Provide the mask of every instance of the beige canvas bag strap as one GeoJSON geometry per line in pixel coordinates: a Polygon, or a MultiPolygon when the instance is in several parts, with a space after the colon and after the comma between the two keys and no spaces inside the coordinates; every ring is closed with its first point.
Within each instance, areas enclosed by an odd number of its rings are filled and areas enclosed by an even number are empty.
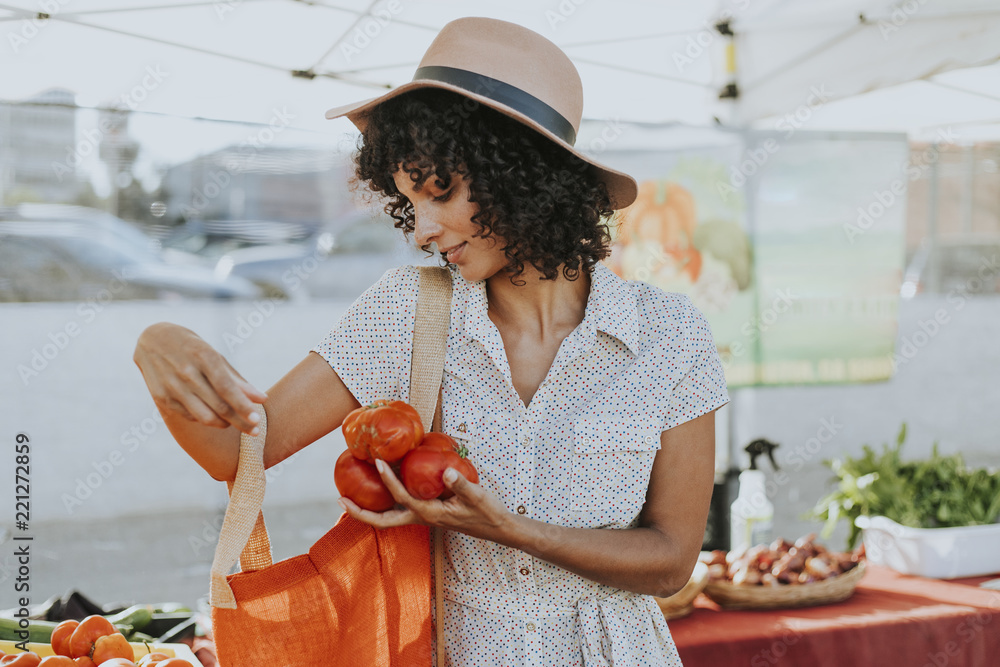
{"type": "Polygon", "coordinates": [[[439,267],[420,267],[420,279],[414,327],[410,375],[409,402],[420,414],[425,431],[431,431],[442,382],[447,337],[450,323],[451,277],[447,270],[439,267]]]}
{"type": "MultiPolygon", "coordinates": [[[[426,431],[441,430],[441,386],[443,375],[447,338],[450,325],[450,314],[452,287],[450,272],[443,267],[421,267],[411,358],[410,393],[409,403],[417,409],[426,431]]],[[[432,529],[434,549],[435,614],[435,628],[437,652],[437,667],[445,667],[443,615],[443,562],[444,558],[443,531],[436,527],[432,529]]]]}
{"type": "Polygon", "coordinates": [[[243,572],[265,568],[272,564],[271,548],[261,509],[264,497],[266,482],[263,460],[263,452],[267,429],[266,412],[261,404],[255,407],[260,416],[258,436],[241,435],[238,466],[236,479],[228,485],[230,496],[211,569],[210,604],[219,608],[236,609],[236,601],[226,577],[236,564],[238,558],[243,572]]]}

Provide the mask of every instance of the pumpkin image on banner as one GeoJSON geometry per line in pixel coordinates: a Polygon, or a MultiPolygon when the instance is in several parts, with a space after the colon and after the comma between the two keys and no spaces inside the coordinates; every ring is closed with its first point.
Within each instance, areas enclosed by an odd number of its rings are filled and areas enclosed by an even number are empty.
{"type": "Polygon", "coordinates": [[[664,181],[644,181],[639,186],[637,199],[625,212],[624,222],[618,235],[617,244],[622,252],[618,269],[633,278],[657,284],[662,287],[661,282],[682,283],[671,291],[688,291],[682,287],[692,285],[700,275],[702,260],[700,252],[694,246],[693,239],[697,222],[695,202],[690,192],[678,184],[664,181]]]}
{"type": "Polygon", "coordinates": [[[625,279],[643,281],[667,291],[688,294],[697,307],[709,312],[723,311],[736,292],[749,286],[751,261],[749,239],[738,223],[718,220],[699,221],[695,199],[689,190],[677,183],[664,180],[647,180],[640,183],[636,201],[622,213],[608,264],[611,269],[625,279]]]}

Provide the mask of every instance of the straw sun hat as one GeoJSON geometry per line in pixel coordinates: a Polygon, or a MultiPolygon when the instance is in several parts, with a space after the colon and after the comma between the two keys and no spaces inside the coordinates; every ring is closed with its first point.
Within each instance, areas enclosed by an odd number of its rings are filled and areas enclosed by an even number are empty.
{"type": "Polygon", "coordinates": [[[378,104],[412,90],[431,87],[452,91],[498,111],[532,128],[590,165],[596,175],[606,184],[614,209],[624,208],[636,200],[637,186],[633,177],[603,165],[573,148],[583,110],[583,90],[579,74],[567,55],[553,43],[537,33],[516,24],[491,18],[467,17],[448,22],[429,46],[411,80],[381,96],[330,109],[325,113],[328,120],[346,115],[362,133],[367,125],[367,115],[378,104]]]}

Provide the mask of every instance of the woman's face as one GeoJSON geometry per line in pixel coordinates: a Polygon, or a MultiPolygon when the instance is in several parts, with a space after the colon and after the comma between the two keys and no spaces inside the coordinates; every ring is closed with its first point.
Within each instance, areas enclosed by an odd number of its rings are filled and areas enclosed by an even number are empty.
{"type": "Polygon", "coordinates": [[[437,178],[432,175],[426,179],[419,192],[415,190],[408,173],[399,169],[392,175],[398,191],[410,201],[414,210],[414,239],[419,247],[435,243],[439,252],[446,252],[446,260],[458,267],[463,277],[470,282],[487,279],[509,265],[503,249],[504,245],[495,238],[483,238],[477,235],[480,228],[471,219],[479,210],[479,205],[469,200],[468,182],[459,174],[453,174],[449,189],[438,188],[437,178]]]}

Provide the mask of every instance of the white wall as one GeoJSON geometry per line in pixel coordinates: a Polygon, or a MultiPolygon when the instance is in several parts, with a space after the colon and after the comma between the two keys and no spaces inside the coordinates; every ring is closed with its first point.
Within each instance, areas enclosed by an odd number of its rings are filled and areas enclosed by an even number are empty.
{"type": "MultiPolygon", "coordinates": [[[[147,325],[164,320],[188,326],[221,351],[249,381],[265,391],[297,363],[340,317],[348,303],[274,304],[267,302],[206,303],[110,302],[98,313],[86,304],[2,304],[0,308],[0,433],[4,441],[4,471],[13,466],[11,442],[19,431],[31,437],[32,520],[89,519],[207,507],[226,502],[225,485],[212,479],[181,450],[161,421],[132,355],[137,337],[147,325]]],[[[268,472],[273,479],[267,490],[267,504],[285,504],[338,498],[333,482],[333,464],[344,446],[338,430],[268,472]]],[[[13,498],[13,476],[4,474],[0,489],[3,498],[13,498]]]]}

